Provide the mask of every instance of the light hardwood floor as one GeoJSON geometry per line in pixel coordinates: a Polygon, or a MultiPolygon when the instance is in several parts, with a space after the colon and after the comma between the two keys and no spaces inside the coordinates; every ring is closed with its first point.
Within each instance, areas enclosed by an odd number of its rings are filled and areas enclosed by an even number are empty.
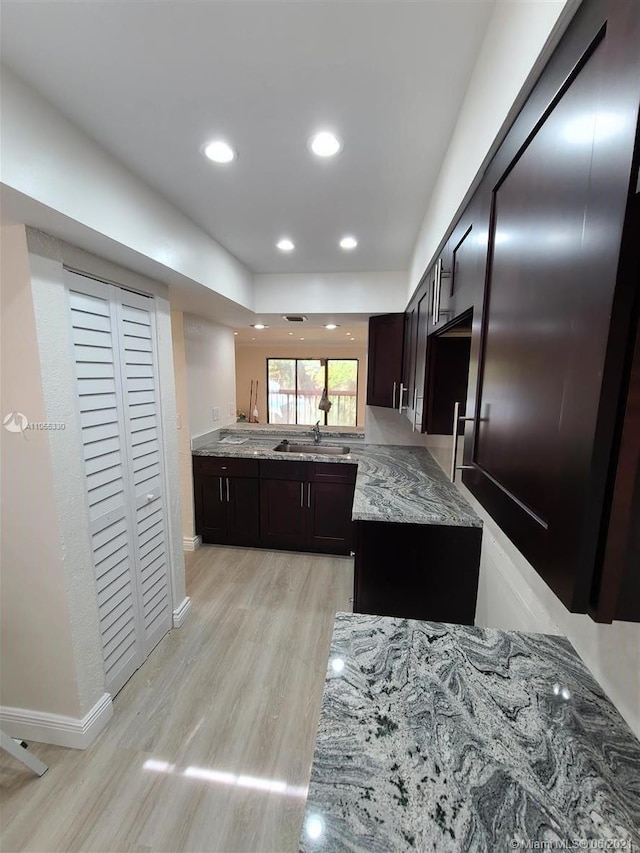
{"type": "Polygon", "coordinates": [[[51,767],[41,779],[36,777],[8,756],[0,755],[1,851],[10,851],[288,851],[297,850],[335,611],[351,609],[353,562],[347,558],[205,546],[187,559],[188,590],[194,609],[186,625],[169,633],[115,699],[113,721],[86,752],[35,744],[30,749],[51,767]]]}

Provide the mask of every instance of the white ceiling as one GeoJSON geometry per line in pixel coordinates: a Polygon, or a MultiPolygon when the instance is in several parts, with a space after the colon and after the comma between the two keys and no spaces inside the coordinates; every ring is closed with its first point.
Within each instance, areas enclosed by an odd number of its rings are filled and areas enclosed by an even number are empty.
{"type": "MultiPolygon", "coordinates": [[[[345,322],[341,322],[335,330],[329,330],[320,324],[323,320],[330,323],[330,318],[320,318],[316,315],[306,322],[299,324],[271,325],[267,328],[260,330],[238,326],[235,332],[237,344],[259,346],[265,344],[271,344],[298,346],[303,340],[306,346],[320,344],[335,347],[366,346],[368,337],[368,324],[366,319],[359,318],[355,320],[351,318],[345,322]]],[[[270,318],[269,323],[274,322],[276,318],[270,318]]]]}
{"type": "Polygon", "coordinates": [[[299,272],[407,269],[418,229],[453,128],[493,6],[493,0],[405,0],[263,2],[65,2],[15,2],[4,0],[2,7],[2,59],[89,134],[256,272],[299,272]],[[330,161],[311,156],[305,144],[314,130],[333,127],[344,141],[344,151],[330,161]],[[229,166],[214,166],[199,153],[202,144],[218,135],[231,141],[240,157],[229,166]],[[359,247],[345,254],[336,243],[346,232],[357,235],[359,247]],[[273,245],[283,235],[291,236],[298,249],[283,256],[273,245]]]}

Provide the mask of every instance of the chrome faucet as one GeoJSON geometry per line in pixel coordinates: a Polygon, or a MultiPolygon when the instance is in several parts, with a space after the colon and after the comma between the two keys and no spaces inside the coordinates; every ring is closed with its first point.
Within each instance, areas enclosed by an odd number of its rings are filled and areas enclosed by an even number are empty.
{"type": "Polygon", "coordinates": [[[312,428],[312,432],[314,436],[314,444],[320,444],[321,437],[320,428],[320,421],[317,421],[314,427],[312,428]]]}

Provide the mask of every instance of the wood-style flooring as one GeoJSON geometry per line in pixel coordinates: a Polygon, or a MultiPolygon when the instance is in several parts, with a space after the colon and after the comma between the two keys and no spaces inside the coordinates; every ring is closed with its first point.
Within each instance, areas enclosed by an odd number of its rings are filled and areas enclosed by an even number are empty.
{"type": "Polygon", "coordinates": [[[225,851],[296,851],[301,826],[335,611],[351,609],[353,562],[349,558],[206,546],[187,557],[187,587],[194,608],[186,625],[169,633],[114,700],[114,718],[86,752],[33,743],[30,749],[51,768],[39,779],[8,755],[0,754],[0,850],[5,851],[225,851]]]}

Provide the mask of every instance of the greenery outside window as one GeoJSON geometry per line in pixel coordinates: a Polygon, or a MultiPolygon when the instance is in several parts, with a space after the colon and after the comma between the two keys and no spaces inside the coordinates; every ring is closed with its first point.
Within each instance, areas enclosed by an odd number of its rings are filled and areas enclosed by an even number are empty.
{"type": "Polygon", "coordinates": [[[268,358],[267,363],[268,413],[268,423],[297,424],[311,425],[319,421],[328,426],[357,426],[358,378],[358,359],[268,358]],[[332,405],[330,412],[326,413],[318,408],[325,387],[332,405]]]}

